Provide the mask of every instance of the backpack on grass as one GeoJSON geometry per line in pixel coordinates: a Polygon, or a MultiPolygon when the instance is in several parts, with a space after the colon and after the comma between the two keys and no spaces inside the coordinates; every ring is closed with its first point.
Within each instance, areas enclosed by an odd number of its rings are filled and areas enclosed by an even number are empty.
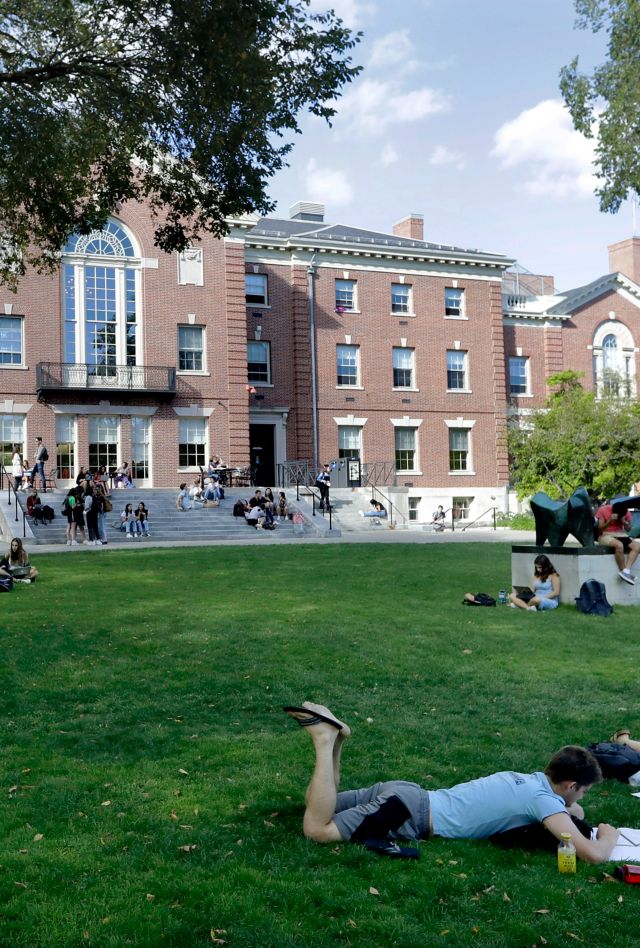
{"type": "Polygon", "coordinates": [[[478,606],[496,606],[496,599],[485,593],[480,592],[476,594],[466,593],[462,602],[467,605],[478,606]]]}
{"type": "Polygon", "coordinates": [[[613,612],[613,608],[609,603],[606,596],[606,589],[603,583],[593,578],[582,583],[580,590],[580,595],[576,599],[576,606],[579,611],[585,614],[605,616],[609,616],[613,612]]]}
{"type": "Polygon", "coordinates": [[[615,742],[602,742],[594,744],[590,744],[586,747],[595,757],[602,771],[603,777],[610,779],[615,779],[626,783],[632,775],[640,771],[640,753],[627,745],[615,742]]]}

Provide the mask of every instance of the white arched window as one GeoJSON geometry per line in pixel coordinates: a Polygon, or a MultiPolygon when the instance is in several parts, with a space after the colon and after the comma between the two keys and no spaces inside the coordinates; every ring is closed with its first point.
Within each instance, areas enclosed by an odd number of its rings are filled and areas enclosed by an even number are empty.
{"type": "Polygon", "coordinates": [[[612,395],[623,398],[636,397],[636,381],[635,348],[633,338],[628,328],[619,322],[613,320],[600,325],[594,334],[593,345],[594,384],[597,395],[612,395]]]}
{"type": "Polygon", "coordinates": [[[64,362],[68,364],[87,364],[90,374],[108,377],[116,373],[116,366],[133,366],[142,364],[139,335],[140,253],[132,237],[119,222],[110,218],[103,230],[84,235],[73,235],[67,243],[62,256],[64,327],[64,362]]]}

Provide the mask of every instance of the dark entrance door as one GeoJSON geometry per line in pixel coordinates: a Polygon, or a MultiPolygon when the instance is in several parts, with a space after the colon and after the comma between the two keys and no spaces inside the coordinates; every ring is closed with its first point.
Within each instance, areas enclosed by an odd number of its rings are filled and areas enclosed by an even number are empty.
{"type": "Polygon", "coordinates": [[[250,452],[251,466],[255,485],[265,488],[275,486],[275,424],[250,424],[249,428],[250,438],[250,452]]]}

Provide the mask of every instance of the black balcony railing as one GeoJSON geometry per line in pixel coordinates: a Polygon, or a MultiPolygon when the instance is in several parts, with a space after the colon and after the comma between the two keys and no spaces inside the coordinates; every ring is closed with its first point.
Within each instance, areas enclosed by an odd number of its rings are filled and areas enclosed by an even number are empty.
{"type": "Polygon", "coordinates": [[[36,370],[36,384],[38,395],[53,391],[86,390],[134,393],[173,397],[176,390],[176,367],[159,366],[97,365],[74,363],[38,363],[36,370]]]}

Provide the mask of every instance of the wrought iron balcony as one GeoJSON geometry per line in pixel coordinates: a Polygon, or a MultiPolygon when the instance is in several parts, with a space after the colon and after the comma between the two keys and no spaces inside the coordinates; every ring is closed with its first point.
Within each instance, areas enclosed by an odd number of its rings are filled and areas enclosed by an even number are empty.
{"type": "Polygon", "coordinates": [[[39,397],[49,393],[65,391],[94,391],[102,393],[150,395],[165,399],[172,399],[176,391],[176,367],[158,366],[97,365],[75,363],[59,363],[47,362],[38,364],[36,368],[36,388],[39,397]]]}

